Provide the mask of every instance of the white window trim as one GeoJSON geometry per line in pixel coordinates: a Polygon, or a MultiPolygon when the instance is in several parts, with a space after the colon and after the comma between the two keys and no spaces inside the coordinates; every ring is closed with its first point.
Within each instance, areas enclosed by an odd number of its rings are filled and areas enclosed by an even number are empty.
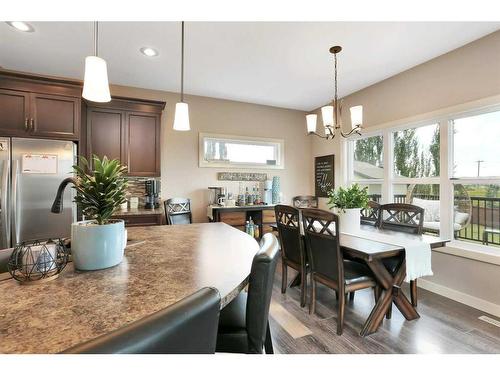
{"type": "Polygon", "coordinates": [[[219,168],[242,169],[285,169],[285,145],[283,139],[271,138],[255,137],[232,135],[225,134],[207,133],[199,132],[199,167],[204,168],[219,168]],[[253,163],[240,163],[232,162],[228,163],[213,161],[207,161],[204,157],[204,142],[205,138],[212,138],[225,139],[237,141],[245,141],[249,144],[254,143],[258,145],[267,144],[278,144],[278,150],[277,165],[268,165],[253,163]]]}
{"type": "Polygon", "coordinates": [[[343,165],[347,170],[347,184],[357,183],[364,184],[382,184],[382,203],[387,202],[387,198],[392,196],[394,184],[402,183],[429,184],[440,184],[440,236],[451,240],[448,247],[441,248],[435,251],[500,265],[500,251],[485,245],[454,239],[453,222],[453,204],[448,203],[452,201],[454,184],[500,184],[500,178],[483,177],[477,178],[453,178],[449,161],[453,156],[452,144],[453,145],[452,133],[449,129],[451,121],[460,118],[484,114],[500,110],[500,96],[495,96],[433,112],[374,127],[372,131],[364,132],[362,137],[356,138],[356,140],[381,135],[383,139],[383,151],[384,179],[353,180],[353,142],[347,141],[348,146],[344,148],[344,161],[343,165]],[[395,177],[393,171],[393,144],[392,133],[399,130],[439,124],[441,134],[440,141],[440,177],[412,178],[395,177]]]}

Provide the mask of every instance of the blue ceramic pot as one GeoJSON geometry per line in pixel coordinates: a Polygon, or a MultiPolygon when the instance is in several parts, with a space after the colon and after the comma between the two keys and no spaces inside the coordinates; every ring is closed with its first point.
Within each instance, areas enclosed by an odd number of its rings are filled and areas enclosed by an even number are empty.
{"type": "Polygon", "coordinates": [[[92,220],[73,223],[71,229],[71,248],[72,258],[75,268],[79,270],[97,270],[111,267],[117,265],[122,261],[125,247],[125,229],[123,220],[113,220],[108,224],[102,225],[98,225],[92,220]]]}

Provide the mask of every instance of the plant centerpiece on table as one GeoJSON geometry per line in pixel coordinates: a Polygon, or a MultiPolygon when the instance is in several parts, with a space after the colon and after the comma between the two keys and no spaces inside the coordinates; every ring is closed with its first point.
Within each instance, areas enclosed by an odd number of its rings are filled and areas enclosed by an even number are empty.
{"type": "Polygon", "coordinates": [[[111,267],[120,263],[123,257],[123,252],[126,244],[124,224],[123,220],[111,219],[112,215],[125,200],[127,184],[125,177],[126,167],[121,165],[117,159],[110,160],[105,156],[101,159],[93,154],[92,162],[93,170],[85,158],[81,158],[81,165],[73,165],[74,174],[73,187],[77,192],[74,202],[81,208],[85,221],[72,223],[72,256],[76,268],[82,270],[93,270],[111,267]]]}
{"type": "Polygon", "coordinates": [[[340,221],[340,226],[344,232],[358,231],[360,227],[360,210],[367,207],[369,199],[368,194],[368,187],[362,188],[356,183],[347,188],[339,187],[338,189],[329,191],[328,194],[329,198],[328,203],[330,209],[335,209],[340,221]]]}

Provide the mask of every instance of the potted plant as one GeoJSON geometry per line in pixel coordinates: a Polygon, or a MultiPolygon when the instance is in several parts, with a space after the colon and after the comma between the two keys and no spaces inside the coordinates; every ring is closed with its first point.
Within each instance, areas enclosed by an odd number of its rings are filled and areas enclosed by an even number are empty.
{"type": "Polygon", "coordinates": [[[332,190],[328,192],[329,199],[328,204],[331,210],[335,208],[341,224],[342,231],[347,232],[354,232],[360,230],[360,210],[367,207],[369,199],[368,196],[368,187],[362,188],[356,183],[347,188],[340,187],[336,190],[332,190]]]}
{"type": "Polygon", "coordinates": [[[72,224],[71,232],[72,238],[72,258],[76,269],[83,270],[96,270],[115,266],[122,261],[125,244],[125,229],[123,220],[111,219],[112,214],[125,200],[127,182],[124,176],[126,169],[117,159],[109,160],[105,155],[101,161],[95,154],[93,160],[93,171],[87,174],[86,170],[91,170],[86,159],[81,157],[82,166],[74,165],[73,169],[75,173],[73,184],[77,194],[74,200],[81,209],[85,220],[72,224]]]}

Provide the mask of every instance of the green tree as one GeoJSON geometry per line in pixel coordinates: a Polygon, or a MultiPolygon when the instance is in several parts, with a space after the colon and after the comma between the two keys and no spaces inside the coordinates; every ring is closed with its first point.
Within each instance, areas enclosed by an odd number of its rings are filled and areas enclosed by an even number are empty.
{"type": "Polygon", "coordinates": [[[418,174],[420,167],[420,159],[418,155],[419,148],[418,141],[415,136],[415,129],[405,129],[394,133],[394,163],[395,173],[401,176],[410,177],[420,177],[418,174]]]}
{"type": "Polygon", "coordinates": [[[374,136],[356,141],[354,154],[355,160],[369,163],[376,166],[382,166],[382,159],[383,141],[382,137],[378,136],[374,136]]]}
{"type": "Polygon", "coordinates": [[[439,176],[440,174],[440,131],[439,126],[436,126],[436,128],[432,138],[431,144],[429,148],[431,155],[432,164],[434,168],[434,171],[433,176],[439,176]]]}

